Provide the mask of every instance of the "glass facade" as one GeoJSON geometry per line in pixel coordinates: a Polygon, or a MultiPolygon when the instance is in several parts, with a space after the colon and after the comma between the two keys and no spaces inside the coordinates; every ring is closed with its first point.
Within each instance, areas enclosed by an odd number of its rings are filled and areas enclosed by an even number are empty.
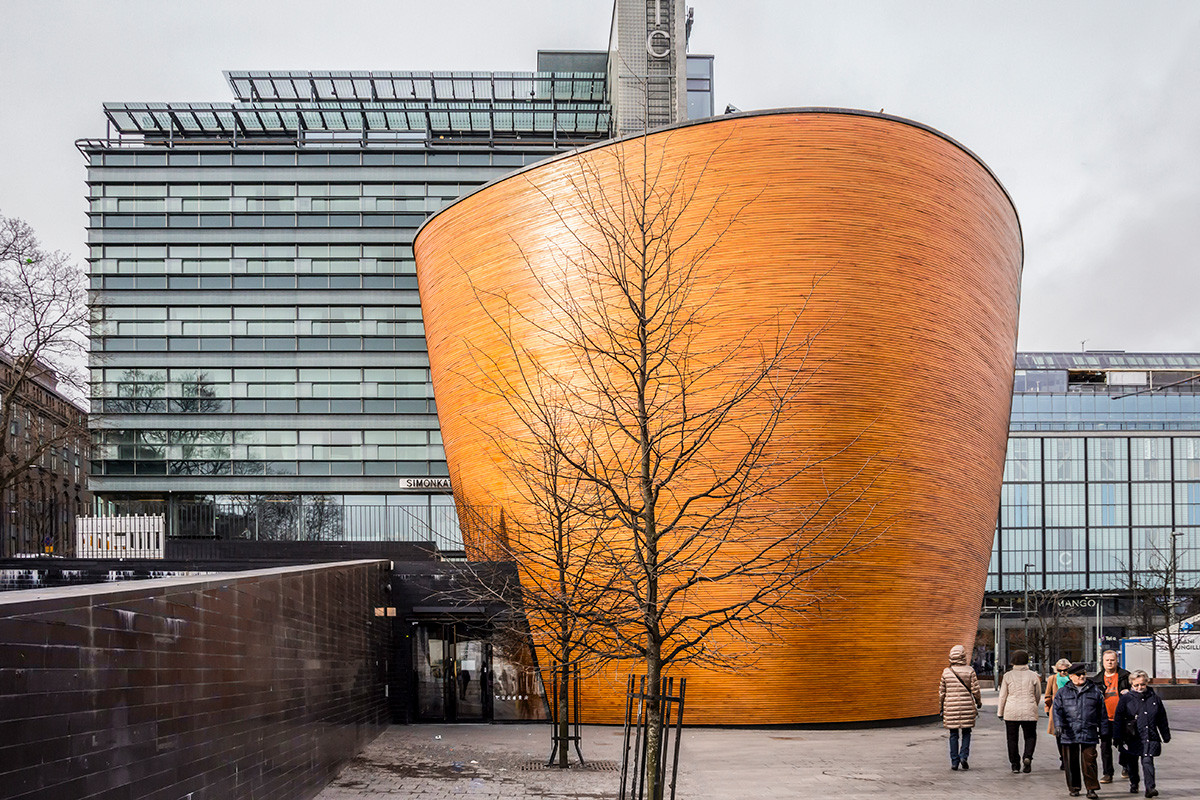
{"type": "Polygon", "coordinates": [[[713,86],[713,57],[702,55],[688,55],[686,62],[687,119],[698,119],[715,116],[713,86]]]}
{"type": "Polygon", "coordinates": [[[95,310],[91,341],[94,450],[91,485],[106,513],[167,513],[170,534],[262,538],[432,538],[448,549],[462,546],[449,492],[407,487],[407,478],[448,478],[431,386],[411,243],[424,219],[467,191],[561,150],[609,135],[603,74],[468,74],[372,73],[358,82],[347,73],[229,73],[238,104],[111,104],[105,109],[116,138],[78,143],[88,160],[90,274],[95,310]]]}
{"type": "Polygon", "coordinates": [[[1019,353],[1011,425],[998,522],[987,586],[989,592],[1021,592],[1027,589],[1098,591],[1127,589],[1138,571],[1162,570],[1169,557],[1174,532],[1180,587],[1200,583],[1200,354],[1071,354],[1019,353]]]}
{"type": "MultiPolygon", "coordinates": [[[[447,550],[462,546],[432,391],[412,250],[414,233],[430,214],[486,182],[566,150],[606,139],[614,131],[607,52],[545,51],[535,72],[227,72],[234,103],[106,103],[107,138],[77,142],[88,163],[90,275],[94,314],[91,336],[93,458],[91,482],[101,513],[164,513],[169,535],[271,539],[431,539],[447,550]]],[[[702,57],[696,103],[711,105],[711,57],[702,57]]],[[[682,63],[682,46],[667,60],[682,63]]]]}

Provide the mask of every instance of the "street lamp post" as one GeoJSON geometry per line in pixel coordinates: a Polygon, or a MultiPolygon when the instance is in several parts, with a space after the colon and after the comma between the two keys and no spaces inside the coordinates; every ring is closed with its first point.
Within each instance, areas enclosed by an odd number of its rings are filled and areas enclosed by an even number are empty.
{"type": "Polygon", "coordinates": [[[1169,638],[1179,633],[1171,630],[1175,614],[1177,583],[1177,565],[1176,542],[1179,536],[1184,536],[1183,532],[1174,531],[1170,534],[1171,540],[1170,545],[1170,578],[1169,597],[1167,613],[1167,629],[1168,645],[1171,650],[1171,684],[1177,683],[1174,649],[1171,645],[1176,641],[1169,638]]]}
{"type": "MultiPolygon", "coordinates": [[[[1084,595],[1082,597],[1093,602],[1095,606],[1095,636],[1093,642],[1095,659],[1097,669],[1101,669],[1102,654],[1104,647],[1103,627],[1104,619],[1103,602],[1105,598],[1113,597],[1113,595],[1096,593],[1084,595]]],[[[1087,655],[1085,649],[1084,654],[1085,660],[1087,655]]]]}
{"type": "Polygon", "coordinates": [[[1024,632],[1024,638],[1023,645],[1027,653],[1029,649],[1028,632],[1029,610],[1029,570],[1033,569],[1035,565],[1026,563],[1023,568],[1024,588],[1023,614],[1024,632]]]}

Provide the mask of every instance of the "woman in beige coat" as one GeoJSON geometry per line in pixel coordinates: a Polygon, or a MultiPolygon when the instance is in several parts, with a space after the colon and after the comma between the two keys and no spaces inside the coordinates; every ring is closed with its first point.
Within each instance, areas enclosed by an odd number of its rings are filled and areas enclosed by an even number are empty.
{"type": "Polygon", "coordinates": [[[997,713],[1005,722],[1008,754],[1013,773],[1030,772],[1036,741],[1036,724],[1039,714],[1038,708],[1042,693],[1040,677],[1028,667],[1028,653],[1019,649],[1013,653],[1011,659],[1012,669],[1004,675],[999,693],[997,713]],[[1023,755],[1018,755],[1018,733],[1024,736],[1023,755]]]}
{"type": "Polygon", "coordinates": [[[942,673],[939,689],[939,695],[944,727],[949,730],[949,750],[952,770],[969,769],[968,762],[971,734],[981,702],[981,693],[976,673],[966,662],[966,648],[960,644],[951,649],[949,656],[950,664],[942,673]]]}

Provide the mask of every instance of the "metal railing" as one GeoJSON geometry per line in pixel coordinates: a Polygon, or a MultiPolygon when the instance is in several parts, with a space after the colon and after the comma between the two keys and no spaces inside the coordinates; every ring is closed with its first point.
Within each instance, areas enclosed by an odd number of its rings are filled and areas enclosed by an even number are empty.
{"type": "Polygon", "coordinates": [[[310,499],[257,497],[240,502],[183,501],[179,500],[118,501],[107,507],[114,513],[159,515],[164,518],[166,539],[197,539],[275,542],[432,542],[444,553],[464,550],[463,528],[474,530],[489,525],[494,509],[471,509],[467,520],[460,520],[457,509],[451,505],[355,505],[325,500],[314,502],[310,499]]]}

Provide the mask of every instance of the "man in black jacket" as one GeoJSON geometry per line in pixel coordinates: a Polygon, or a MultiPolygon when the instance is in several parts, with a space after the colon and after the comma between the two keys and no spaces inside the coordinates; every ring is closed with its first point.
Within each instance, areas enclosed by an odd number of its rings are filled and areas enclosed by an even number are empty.
{"type": "Polygon", "coordinates": [[[1099,787],[1096,759],[1096,746],[1102,733],[1109,734],[1109,724],[1104,708],[1102,691],[1088,678],[1085,664],[1077,661],[1067,670],[1071,681],[1055,693],[1051,711],[1055,728],[1060,736],[1068,790],[1072,797],[1080,795],[1081,783],[1086,785],[1088,799],[1093,800],[1098,797],[1097,791],[1099,787]]]}
{"type": "MultiPolygon", "coordinates": [[[[1091,679],[1103,693],[1106,717],[1111,724],[1114,718],[1119,697],[1130,689],[1129,671],[1118,667],[1118,653],[1113,650],[1106,650],[1102,656],[1102,668],[1091,679]]],[[[1102,735],[1099,743],[1102,771],[1100,783],[1111,783],[1114,775],[1113,752],[1113,735],[1102,735]]],[[[1122,777],[1128,777],[1128,770],[1122,765],[1122,777]]]]}

